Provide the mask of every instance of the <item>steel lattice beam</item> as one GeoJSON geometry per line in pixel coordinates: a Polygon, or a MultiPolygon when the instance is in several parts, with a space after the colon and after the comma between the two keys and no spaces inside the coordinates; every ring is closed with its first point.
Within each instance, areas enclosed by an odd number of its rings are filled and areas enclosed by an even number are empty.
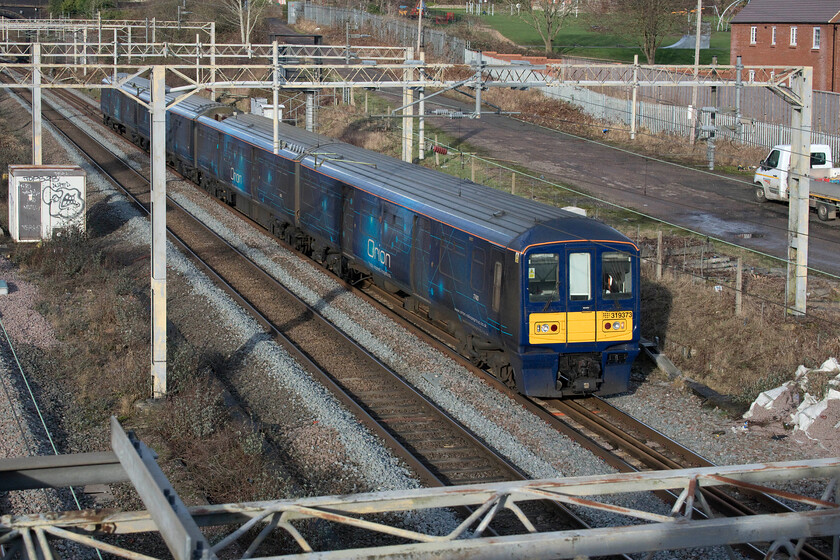
{"type": "Polygon", "coordinates": [[[440,556],[466,558],[570,558],[580,555],[594,556],[769,541],[774,549],[795,550],[799,539],[840,535],[840,512],[835,494],[840,465],[839,459],[703,468],[500,483],[220,505],[185,508],[152,459],[153,455],[138,439],[125,435],[116,420],[112,419],[112,445],[150,511],[120,513],[93,511],[0,517],[0,545],[18,546],[23,550],[41,551],[48,535],[130,558],[150,558],[138,552],[122,549],[96,539],[100,535],[162,531],[175,558],[184,558],[197,549],[208,559],[261,528],[260,534],[250,542],[246,556],[250,558],[268,534],[274,531],[286,532],[296,540],[304,554],[312,550],[306,538],[294,525],[300,521],[315,519],[381,535],[392,535],[410,543],[369,548],[317,552],[318,558],[436,558],[440,556]],[[692,519],[693,507],[681,507],[696,498],[704,487],[759,488],[762,492],[799,503],[804,511],[720,519],[692,519]],[[636,521],[621,526],[588,530],[536,532],[520,506],[529,501],[546,499],[572,504],[580,508],[607,511],[636,521]],[[475,513],[447,535],[421,532],[399,523],[403,513],[471,506],[475,513]],[[671,515],[614,505],[609,496],[668,489],[681,496],[671,515]],[[523,523],[519,535],[483,537],[483,530],[504,508],[515,513],[523,523]],[[782,485],[802,479],[823,479],[828,481],[821,498],[801,496],[765,486],[782,485]],[[206,543],[197,527],[238,525],[211,549],[194,546],[196,542],[206,543]],[[389,519],[390,523],[370,520],[373,513],[377,519],[389,519]]]}

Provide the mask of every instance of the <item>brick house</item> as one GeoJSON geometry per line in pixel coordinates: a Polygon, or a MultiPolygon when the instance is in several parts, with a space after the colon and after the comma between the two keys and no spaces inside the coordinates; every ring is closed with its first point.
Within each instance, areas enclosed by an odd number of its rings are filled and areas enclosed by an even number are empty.
{"type": "Polygon", "coordinates": [[[814,90],[840,92],[840,28],[840,0],[752,0],[731,21],[731,64],[735,64],[737,56],[741,56],[744,65],[813,66],[814,90]]]}

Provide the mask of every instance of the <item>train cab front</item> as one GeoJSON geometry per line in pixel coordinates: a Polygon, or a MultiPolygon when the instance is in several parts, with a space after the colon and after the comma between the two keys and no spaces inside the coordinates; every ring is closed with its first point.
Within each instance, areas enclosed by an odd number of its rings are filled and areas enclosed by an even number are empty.
{"type": "Polygon", "coordinates": [[[638,354],[639,326],[639,266],[638,251],[631,242],[579,242],[542,245],[530,248],[521,258],[523,295],[522,330],[518,370],[522,374],[518,380],[521,393],[534,396],[553,397],[593,394],[607,395],[625,391],[629,386],[631,365],[638,354]]]}

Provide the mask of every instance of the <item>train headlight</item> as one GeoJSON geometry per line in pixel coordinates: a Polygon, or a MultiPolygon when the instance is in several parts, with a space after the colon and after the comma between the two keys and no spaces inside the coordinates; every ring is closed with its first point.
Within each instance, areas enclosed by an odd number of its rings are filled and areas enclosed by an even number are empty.
{"type": "Polygon", "coordinates": [[[540,322],[534,324],[534,333],[540,335],[555,334],[560,331],[560,327],[558,323],[554,322],[548,322],[546,323],[540,322]]]}
{"type": "Polygon", "coordinates": [[[613,329],[616,330],[620,330],[621,327],[621,323],[619,322],[615,322],[613,325],[613,329]]]}

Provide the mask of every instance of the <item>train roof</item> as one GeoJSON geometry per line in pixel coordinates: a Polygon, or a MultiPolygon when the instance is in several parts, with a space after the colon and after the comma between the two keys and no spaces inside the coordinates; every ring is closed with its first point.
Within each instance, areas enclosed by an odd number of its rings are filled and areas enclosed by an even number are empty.
{"type": "MultiPolygon", "coordinates": [[[[601,222],[515,195],[358,147],[282,123],[279,130],[280,155],[297,160],[319,172],[350,184],[402,206],[448,224],[501,246],[520,252],[531,246],[553,242],[578,240],[632,243],[623,235],[601,222]]],[[[270,152],[273,148],[273,123],[269,118],[242,113],[218,123],[204,117],[203,122],[244,139],[270,152]]]]}
{"type": "MultiPolygon", "coordinates": [[[[522,252],[535,245],[574,241],[597,241],[633,244],[627,237],[599,221],[515,195],[355,146],[280,122],[279,136],[281,156],[296,160],[318,172],[350,184],[404,207],[511,250],[522,252]]],[[[271,119],[251,114],[236,114],[221,121],[203,115],[215,108],[228,107],[198,95],[193,95],[181,101],[170,110],[176,114],[199,120],[204,124],[234,135],[269,152],[273,151],[273,124],[271,119]]],[[[134,77],[122,87],[147,102],[150,98],[150,80],[134,77]]],[[[177,95],[167,90],[167,103],[174,101],[177,95]]]]}
{"type": "MultiPolygon", "coordinates": [[[[203,115],[212,110],[224,110],[227,112],[234,112],[230,106],[213,101],[199,95],[192,95],[181,100],[173,107],[169,111],[174,113],[191,119],[195,119],[199,116],[203,115]]],[[[151,100],[150,90],[151,86],[150,80],[140,77],[133,77],[126,82],[121,88],[136,96],[148,104],[151,100]]],[[[165,99],[168,106],[178,98],[178,92],[172,93],[167,86],[165,99]]],[[[118,78],[126,78],[127,74],[119,74],[118,78]]]]}

